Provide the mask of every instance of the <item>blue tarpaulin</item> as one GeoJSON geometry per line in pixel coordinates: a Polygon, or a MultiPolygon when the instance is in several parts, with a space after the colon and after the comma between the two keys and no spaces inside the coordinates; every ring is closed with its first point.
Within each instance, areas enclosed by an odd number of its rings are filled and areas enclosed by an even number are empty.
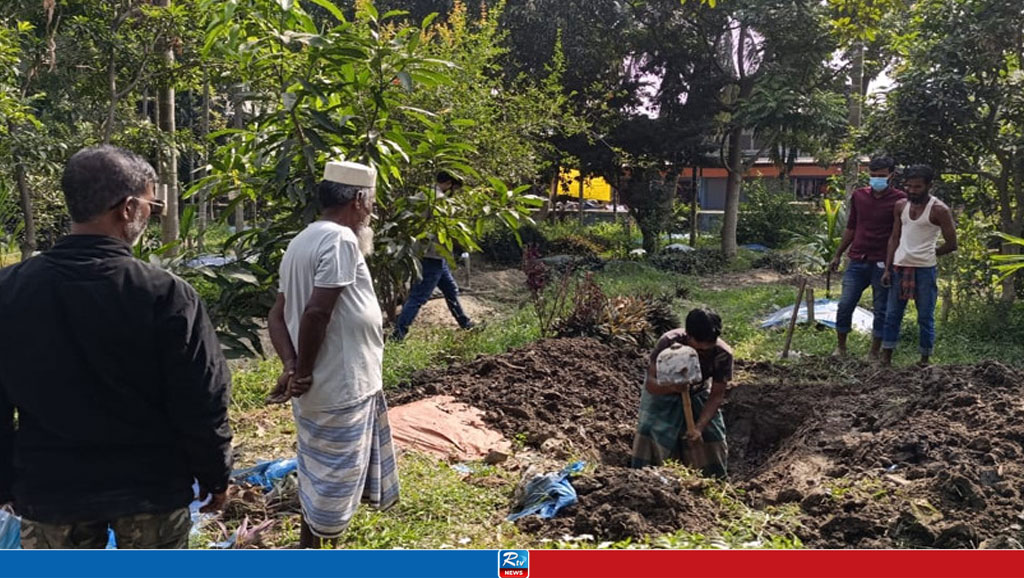
{"type": "MultiPolygon", "coordinates": [[[[824,326],[835,329],[839,301],[818,298],[814,303],[814,310],[815,322],[824,326]]],[[[863,308],[858,306],[853,313],[852,326],[853,330],[864,333],[871,333],[873,326],[873,313],[863,308]]],[[[762,321],[761,328],[765,329],[785,326],[789,323],[794,306],[790,305],[776,311],[762,321]]],[[[802,303],[798,312],[798,323],[806,323],[808,318],[806,303],[802,303]]]]}
{"type": "Polygon", "coordinates": [[[561,508],[577,503],[577,495],[569,480],[570,475],[582,471],[585,464],[580,460],[564,468],[560,471],[536,476],[527,483],[519,504],[520,510],[508,516],[508,521],[513,521],[522,517],[535,514],[545,519],[554,517],[561,508]]]}
{"type": "Polygon", "coordinates": [[[262,486],[265,491],[273,489],[275,483],[283,479],[289,474],[297,470],[297,459],[289,458],[261,462],[254,466],[243,470],[237,470],[232,473],[232,479],[237,482],[245,482],[254,485],[262,486]]]}

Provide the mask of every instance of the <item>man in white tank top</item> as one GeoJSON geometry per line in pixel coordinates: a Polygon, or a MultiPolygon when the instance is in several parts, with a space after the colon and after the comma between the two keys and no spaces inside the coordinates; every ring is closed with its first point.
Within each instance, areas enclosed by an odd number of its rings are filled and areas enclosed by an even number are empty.
{"type": "Polygon", "coordinates": [[[890,286],[894,278],[897,285],[890,291],[883,337],[883,365],[890,366],[893,352],[899,340],[900,330],[908,301],[913,299],[916,304],[920,334],[919,346],[921,355],[920,366],[928,365],[935,341],[934,313],[938,297],[937,278],[938,257],[957,250],[957,238],[952,214],[948,206],[929,194],[935,171],[927,165],[913,165],[906,170],[904,187],[909,199],[897,203],[894,208],[894,228],[890,239],[883,282],[890,286]],[[936,243],[941,232],[944,241],[941,247],[936,243]]]}

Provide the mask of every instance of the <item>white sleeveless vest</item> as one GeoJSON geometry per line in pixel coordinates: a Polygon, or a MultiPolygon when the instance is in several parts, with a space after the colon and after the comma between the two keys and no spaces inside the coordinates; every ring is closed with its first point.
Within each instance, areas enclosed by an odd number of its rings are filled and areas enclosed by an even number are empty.
{"type": "Polygon", "coordinates": [[[941,228],[930,221],[931,211],[936,201],[936,197],[931,197],[922,213],[916,220],[910,218],[910,210],[912,203],[907,202],[901,215],[902,228],[900,242],[894,257],[894,265],[905,267],[931,267],[937,265],[936,247],[941,228]]]}

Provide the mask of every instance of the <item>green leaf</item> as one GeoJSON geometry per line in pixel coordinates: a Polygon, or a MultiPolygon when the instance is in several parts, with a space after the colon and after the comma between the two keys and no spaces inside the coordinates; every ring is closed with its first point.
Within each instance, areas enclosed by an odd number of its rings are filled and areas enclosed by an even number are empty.
{"type": "Polygon", "coordinates": [[[345,23],[346,21],[344,14],[334,3],[329,0],[309,0],[313,3],[325,9],[341,23],[345,23]]]}
{"type": "Polygon", "coordinates": [[[421,24],[421,29],[426,30],[433,22],[440,15],[436,12],[433,12],[424,18],[421,24]]]}

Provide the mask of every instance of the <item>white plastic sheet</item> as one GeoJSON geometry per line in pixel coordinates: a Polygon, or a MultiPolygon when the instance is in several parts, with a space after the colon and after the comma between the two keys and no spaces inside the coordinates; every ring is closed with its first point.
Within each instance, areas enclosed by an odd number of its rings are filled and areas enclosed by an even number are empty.
{"type": "MultiPolygon", "coordinates": [[[[836,318],[839,301],[818,298],[814,304],[815,322],[835,330],[836,324],[836,318]]],[[[854,311],[852,322],[852,330],[863,333],[871,334],[873,326],[873,313],[859,306],[854,311]]],[[[776,311],[762,321],[761,329],[784,327],[789,323],[794,306],[790,305],[776,311]]],[[[806,302],[803,302],[798,311],[797,323],[806,323],[808,318],[806,302]]]]}

